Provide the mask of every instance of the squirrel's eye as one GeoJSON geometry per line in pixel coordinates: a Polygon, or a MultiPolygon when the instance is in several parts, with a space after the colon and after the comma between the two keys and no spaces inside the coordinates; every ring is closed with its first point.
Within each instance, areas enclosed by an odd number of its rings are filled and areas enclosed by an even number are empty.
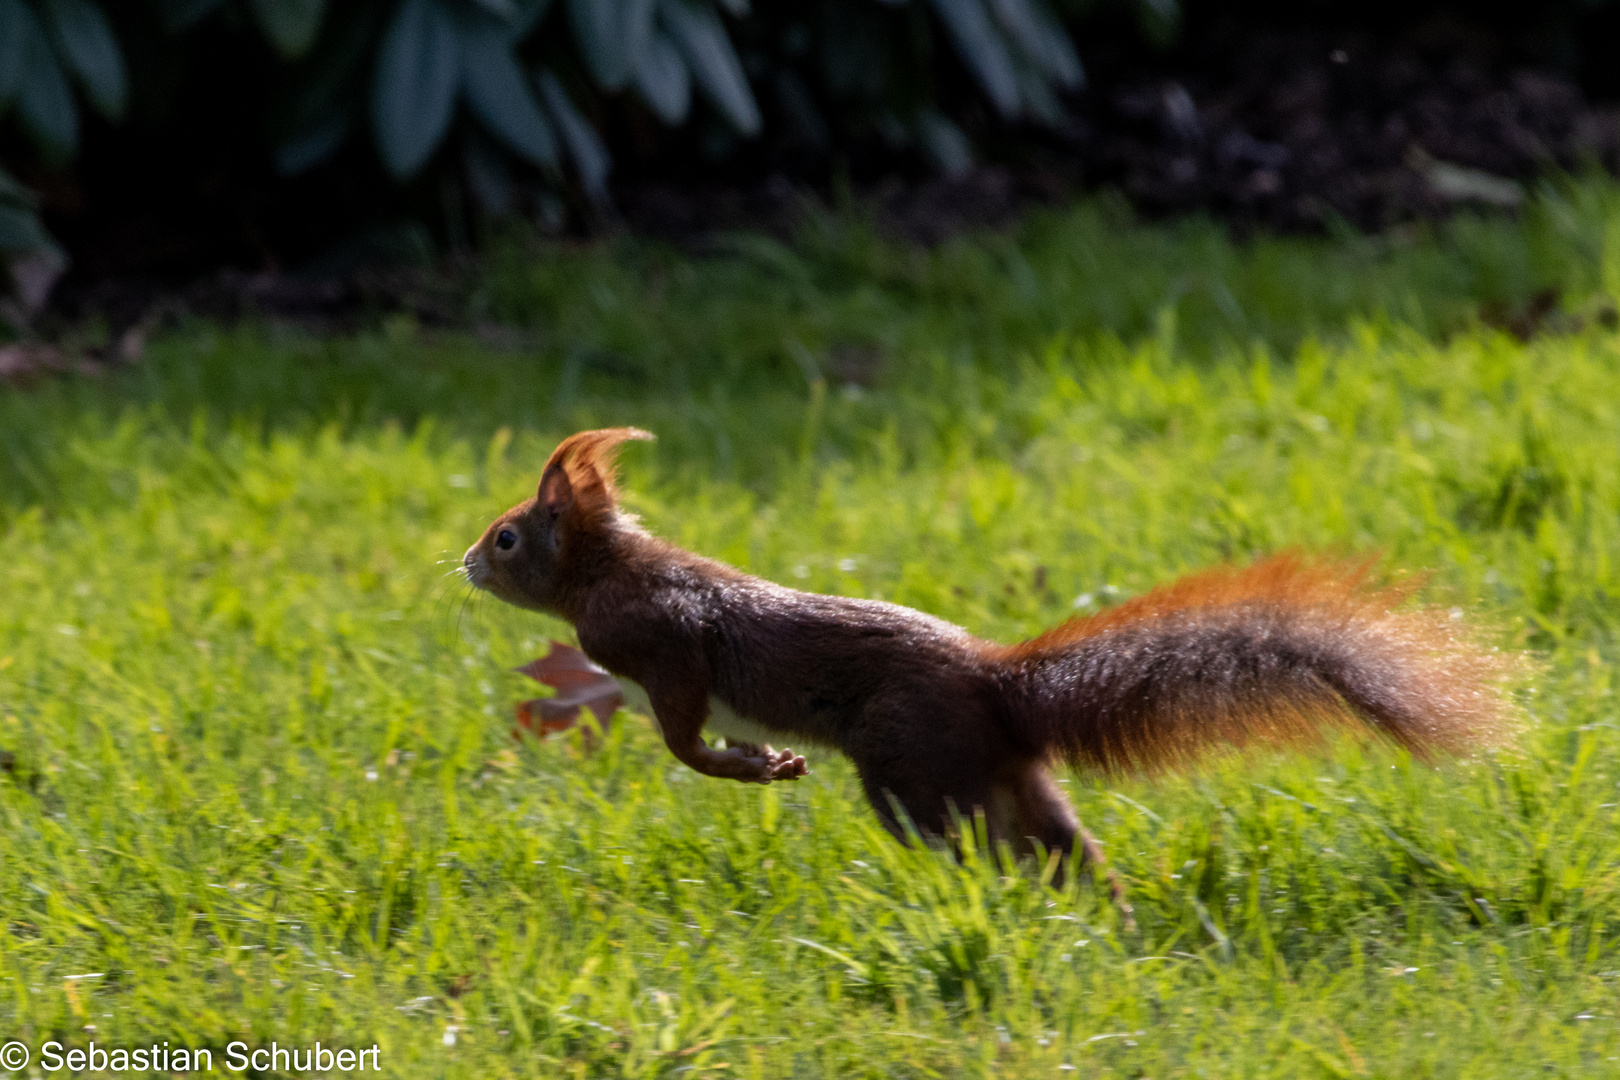
{"type": "Polygon", "coordinates": [[[513,531],[508,529],[503,529],[498,533],[495,544],[498,550],[506,551],[511,549],[516,545],[517,537],[513,531]]]}

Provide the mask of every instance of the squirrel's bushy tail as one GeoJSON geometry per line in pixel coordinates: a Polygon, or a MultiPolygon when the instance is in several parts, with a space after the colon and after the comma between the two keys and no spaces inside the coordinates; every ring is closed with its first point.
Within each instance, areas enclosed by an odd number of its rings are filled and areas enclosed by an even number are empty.
{"type": "Polygon", "coordinates": [[[1093,617],[1074,620],[998,654],[1015,725],[1032,744],[1075,765],[1110,773],[1153,770],[1181,763],[1210,748],[1315,743],[1328,728],[1368,728],[1424,757],[1498,739],[1510,730],[1511,709],[1501,687],[1514,663],[1509,655],[1480,649],[1461,639],[1455,613],[1423,608],[1399,610],[1415,585],[1374,587],[1366,581],[1369,564],[1311,563],[1288,553],[1239,569],[1221,568],[1195,574],[1093,617]]]}

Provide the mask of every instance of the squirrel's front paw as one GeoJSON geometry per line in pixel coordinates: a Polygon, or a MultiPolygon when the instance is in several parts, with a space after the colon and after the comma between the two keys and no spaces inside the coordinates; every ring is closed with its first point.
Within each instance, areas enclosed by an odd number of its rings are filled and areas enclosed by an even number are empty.
{"type": "Polygon", "coordinates": [[[749,782],[767,784],[774,781],[793,780],[808,774],[805,758],[788,750],[776,751],[769,746],[739,743],[722,752],[734,763],[723,772],[714,773],[749,782]]]}
{"type": "Polygon", "coordinates": [[[796,755],[789,748],[775,753],[767,746],[765,758],[767,764],[766,773],[761,782],[795,780],[809,773],[806,760],[802,755],[796,755]]]}
{"type": "Polygon", "coordinates": [[[810,767],[805,764],[804,755],[797,755],[791,750],[780,750],[772,754],[770,746],[765,746],[766,760],[771,763],[769,780],[796,780],[803,776],[810,776],[810,767]]]}

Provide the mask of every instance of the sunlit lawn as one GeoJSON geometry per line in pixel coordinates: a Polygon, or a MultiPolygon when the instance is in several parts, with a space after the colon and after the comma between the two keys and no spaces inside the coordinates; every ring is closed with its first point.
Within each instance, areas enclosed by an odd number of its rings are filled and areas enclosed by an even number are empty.
{"type": "Polygon", "coordinates": [[[1620,246],[1604,243],[1615,191],[1588,184],[1550,193],[1519,223],[1463,223],[1433,235],[1231,244],[1214,226],[1137,227],[1096,206],[1038,216],[1020,232],[914,253],[833,219],[791,245],[744,237],[699,260],[629,242],[569,250],[512,239],[491,256],[469,303],[504,333],[428,333],[397,317],[371,333],[324,340],[273,326],[186,325],[158,339],[142,367],[110,378],[0,391],[0,1042],[211,1046],[220,1072],[226,1043],[379,1047],[392,1076],[782,1076],[1081,1075],[1282,1077],[1591,1075],[1617,1070],[1620,750],[1612,685],[1620,579],[1620,339],[1600,318],[1620,284],[1620,246]],[[466,595],[445,572],[493,513],[525,495],[557,436],[608,421],[652,427],[662,441],[626,454],[628,501],[654,531],[798,588],[895,599],[1008,641],[1201,565],[1285,548],[1382,553],[1387,570],[1430,571],[1429,600],[1463,609],[1488,643],[1532,654],[1522,698],[1533,724],[1518,747],[1434,770],[1377,747],[1217,761],[1195,775],[1107,784],[1076,774],[1068,788],[1129,885],[1138,925],[1129,931],[1085,881],[1064,890],[892,843],[874,823],[848,766],[824,754],[805,782],[761,788],[704,779],[674,762],[644,720],[620,718],[600,752],[511,737],[511,706],[536,688],[512,671],[567,626],[466,595]],[[1563,313],[1527,345],[1479,323],[1482,303],[1512,313],[1549,285],[1563,289],[1563,313]]]}

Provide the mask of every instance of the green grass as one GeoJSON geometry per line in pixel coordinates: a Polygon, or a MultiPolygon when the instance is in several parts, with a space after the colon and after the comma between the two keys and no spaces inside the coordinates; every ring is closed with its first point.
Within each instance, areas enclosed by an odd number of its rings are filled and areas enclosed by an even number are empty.
{"type": "Polygon", "coordinates": [[[1620,758],[1612,680],[1620,618],[1620,337],[1590,319],[1525,345],[1479,325],[1477,310],[1556,285],[1577,316],[1620,288],[1620,194],[1588,183],[1548,191],[1521,222],[1465,222],[1428,236],[1232,244],[1207,225],[1142,228],[1097,205],[1041,217],[1013,236],[967,239],[930,254],[888,247],[851,222],[822,221],[791,246],[745,238],[697,261],[633,243],[566,251],[512,239],[487,263],[472,301],[481,315],[524,330],[501,347],[396,321],[359,337],[319,340],[274,327],[186,326],[157,340],[138,370],[0,393],[0,751],[0,1040],[202,1045],[251,1044],[381,1046],[384,1070],[398,1076],[866,1076],[1001,1075],[1473,1077],[1600,1074],[1619,1069],[1620,758]],[[572,739],[513,742],[510,707],[534,687],[510,671],[567,627],[464,595],[442,573],[493,513],[529,492],[546,450],[571,428],[608,421],[651,425],[662,441],[627,454],[628,500],[653,529],[693,548],[799,587],[898,600],[1008,641],[1193,568],[1285,547],[1384,552],[1388,568],[1431,571],[1428,598],[1467,609],[1490,643],[1535,655],[1523,700],[1535,723],[1516,748],[1434,769],[1372,746],[1214,762],[1194,775],[1108,785],[1073,775],[1068,790],[1129,884],[1139,926],[1130,932],[1086,882],[1057,892],[970,853],[965,864],[893,844],[875,825],[846,764],[822,754],[807,781],[761,789],[703,779],[675,763],[643,720],[621,722],[594,756],[572,739]],[[873,387],[830,389],[822,368],[850,345],[884,357],[873,387]]]}

